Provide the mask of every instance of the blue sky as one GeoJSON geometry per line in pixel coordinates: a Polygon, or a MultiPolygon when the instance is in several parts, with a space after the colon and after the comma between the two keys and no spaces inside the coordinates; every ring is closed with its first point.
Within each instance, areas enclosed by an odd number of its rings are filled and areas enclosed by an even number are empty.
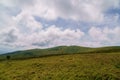
{"type": "Polygon", "coordinates": [[[0,52],[3,53],[11,51],[38,48],[45,48],[64,45],[74,45],[91,47],[112,46],[120,46],[120,0],[0,0],[0,52]]]}

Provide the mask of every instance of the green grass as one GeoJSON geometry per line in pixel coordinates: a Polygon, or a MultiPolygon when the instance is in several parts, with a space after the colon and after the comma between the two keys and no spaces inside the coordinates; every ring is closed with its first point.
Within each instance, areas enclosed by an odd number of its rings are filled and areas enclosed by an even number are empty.
{"type": "Polygon", "coordinates": [[[46,49],[36,49],[21,51],[19,51],[6,54],[0,55],[0,60],[5,60],[7,55],[11,56],[11,59],[22,59],[33,58],[37,57],[50,56],[54,55],[69,54],[73,54],[76,53],[81,54],[85,53],[83,54],[88,53],[109,53],[116,52],[120,52],[120,46],[105,47],[97,48],[82,47],[78,46],[57,46],[59,47],[55,47],[46,49]]]}
{"type": "Polygon", "coordinates": [[[0,80],[120,80],[120,52],[116,52],[112,53],[107,53],[109,54],[103,53],[85,54],[74,54],[68,55],[50,56],[40,58],[36,58],[23,60],[11,60],[1,61],[0,64],[0,80]]]}

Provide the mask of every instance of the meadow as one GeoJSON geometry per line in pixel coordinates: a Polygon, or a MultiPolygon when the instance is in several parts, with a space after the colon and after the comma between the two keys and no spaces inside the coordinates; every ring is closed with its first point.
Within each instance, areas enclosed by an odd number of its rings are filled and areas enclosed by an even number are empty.
{"type": "Polygon", "coordinates": [[[8,60],[0,61],[0,80],[120,80],[120,52],[114,52],[112,53],[98,53],[88,54],[90,53],[84,54],[79,54],[61,55],[57,56],[53,55],[54,56],[49,56],[38,58],[33,58],[21,60],[8,60]]]}

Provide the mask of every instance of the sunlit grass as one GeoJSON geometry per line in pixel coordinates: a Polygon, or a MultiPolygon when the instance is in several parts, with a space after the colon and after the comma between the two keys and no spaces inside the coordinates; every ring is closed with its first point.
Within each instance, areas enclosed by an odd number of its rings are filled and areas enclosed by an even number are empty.
{"type": "Polygon", "coordinates": [[[24,60],[14,60],[4,61],[0,62],[0,80],[120,80],[120,53],[103,54],[99,54],[95,53],[97,54],[75,54],[69,55],[51,56],[47,57],[30,59],[24,60]]]}

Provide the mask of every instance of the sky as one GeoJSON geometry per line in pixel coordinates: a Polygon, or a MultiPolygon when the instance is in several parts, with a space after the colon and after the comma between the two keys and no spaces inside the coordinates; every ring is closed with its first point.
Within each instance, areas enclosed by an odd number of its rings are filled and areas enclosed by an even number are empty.
{"type": "Polygon", "coordinates": [[[66,46],[74,45],[90,47],[114,46],[120,46],[120,0],[0,0],[0,53],[3,53],[11,51],[22,50],[37,48],[45,48],[57,46],[68,45],[66,46]]]}

